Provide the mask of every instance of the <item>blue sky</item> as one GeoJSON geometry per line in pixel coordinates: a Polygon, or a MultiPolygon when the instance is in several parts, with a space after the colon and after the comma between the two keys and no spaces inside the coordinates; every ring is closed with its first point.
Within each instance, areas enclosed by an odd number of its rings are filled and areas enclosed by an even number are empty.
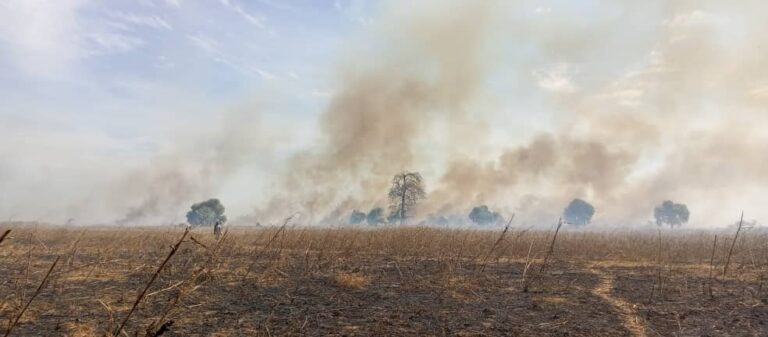
{"type": "MultiPolygon", "coordinates": [[[[344,36],[362,28],[369,6],[349,2],[195,1],[148,1],[64,1],[53,4],[46,1],[5,1],[0,9],[3,19],[0,49],[0,88],[5,102],[19,109],[3,109],[2,116],[23,119],[29,117],[28,109],[48,110],[52,106],[58,107],[50,120],[58,121],[56,127],[96,130],[118,137],[127,137],[138,131],[136,123],[150,127],[165,118],[177,118],[175,111],[168,116],[168,102],[173,97],[186,100],[192,99],[214,104],[234,101],[265,86],[286,86],[307,102],[328,92],[327,73],[344,36]]],[[[311,114],[313,102],[287,112],[311,114]]]]}
{"type": "MultiPolygon", "coordinates": [[[[8,204],[27,205],[54,203],[57,197],[87,198],[87,189],[115,178],[116,174],[90,181],[97,172],[115,170],[126,163],[148,163],[178,136],[178,129],[214,124],[225,112],[271,95],[270,108],[261,111],[267,120],[284,120],[284,125],[302,125],[306,133],[311,133],[311,125],[330,95],[330,75],[345,38],[365,28],[375,4],[356,1],[245,1],[237,0],[203,1],[146,0],[140,1],[24,1],[0,1],[0,117],[6,136],[3,151],[8,161],[0,170],[0,179],[8,192],[3,196],[8,204]],[[24,193],[25,189],[47,189],[54,197],[34,196],[24,193]],[[65,190],[86,190],[72,195],[65,190]]],[[[307,142],[311,136],[294,138],[297,143],[307,142]]],[[[13,218],[12,212],[3,215],[13,218]]]]}

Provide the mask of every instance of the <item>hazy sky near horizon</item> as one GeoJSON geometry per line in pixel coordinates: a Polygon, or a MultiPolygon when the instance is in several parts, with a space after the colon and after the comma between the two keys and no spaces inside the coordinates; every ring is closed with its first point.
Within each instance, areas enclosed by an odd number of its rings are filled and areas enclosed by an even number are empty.
{"type": "MultiPolygon", "coordinates": [[[[481,186],[489,179],[461,171],[460,161],[488,162],[473,172],[495,167],[483,177],[498,177],[510,146],[525,146],[545,132],[563,149],[582,151],[582,145],[569,145],[572,137],[583,143],[610,143],[606,152],[624,161],[619,169],[604,168],[617,179],[599,183],[602,168],[595,163],[595,174],[559,168],[536,184],[509,183],[514,192],[474,193],[470,202],[486,203],[509,212],[542,212],[546,203],[559,210],[570,196],[597,200],[598,216],[604,207],[611,221],[633,217],[637,224],[649,220],[651,212],[618,210],[622,199],[632,204],[646,195],[652,204],[667,198],[688,202],[698,226],[723,225],[745,207],[750,219],[768,216],[758,203],[768,197],[768,171],[768,137],[768,68],[755,61],[768,53],[759,37],[768,32],[758,13],[767,6],[753,0],[735,6],[725,1],[512,1],[495,3],[492,15],[460,13],[479,5],[460,1],[411,3],[407,1],[149,0],[125,1],[103,0],[0,0],[0,207],[0,219],[111,223],[125,217],[135,221],[182,222],[185,206],[211,195],[223,199],[231,219],[250,214],[272,199],[295,155],[321,147],[334,135],[324,125],[334,113],[333,101],[354,89],[347,75],[385,70],[431,81],[436,75],[426,70],[433,58],[467,67],[477,76],[458,72],[458,82],[476,82],[457,108],[463,117],[455,120],[437,115],[408,149],[419,159],[403,161],[394,166],[421,171],[442,205],[432,205],[432,211],[467,207],[444,189],[459,186],[452,177],[481,186]],[[454,28],[450,20],[462,23],[458,32],[483,26],[481,52],[463,59],[462,45],[435,46],[437,52],[420,50],[419,43],[444,43],[451,36],[432,37],[454,28]],[[696,163],[681,154],[715,154],[696,163]],[[733,197],[703,196],[708,186],[733,197]],[[439,123],[474,124],[458,132],[439,123]],[[413,65],[386,61],[412,55],[413,65]],[[194,187],[187,180],[200,178],[206,182],[194,187]],[[627,186],[620,189],[601,187],[602,183],[627,186]],[[595,117],[603,124],[578,122],[595,117]],[[744,135],[734,141],[727,130],[744,135]],[[611,112],[625,117],[604,119],[611,112]],[[660,179],[668,174],[681,179],[660,179]],[[566,184],[567,195],[558,192],[566,184]]],[[[327,199],[357,207],[375,206],[379,199],[348,200],[336,195],[327,199]]],[[[446,109],[439,96],[425,99],[432,109],[446,109]]],[[[316,173],[322,165],[314,163],[304,170],[316,173]]],[[[593,156],[581,164],[593,166],[593,156]]]]}
{"type": "MultiPolygon", "coordinates": [[[[345,37],[364,28],[372,5],[357,1],[320,2],[312,1],[80,1],[0,1],[0,127],[4,136],[0,152],[4,159],[0,165],[1,218],[67,220],[67,209],[80,202],[92,203],[88,195],[135,167],[140,167],[165,151],[175,151],[176,138],[194,138],[199,128],[212,128],[226,111],[250,108],[254,101],[269,99],[270,109],[261,111],[272,128],[288,128],[303,136],[312,137],[313,121],[330,95],[329,75],[345,37]]],[[[286,141],[276,153],[288,153],[294,144],[307,144],[309,140],[297,136],[286,141]]],[[[241,211],[254,205],[243,201],[241,211]]]]}

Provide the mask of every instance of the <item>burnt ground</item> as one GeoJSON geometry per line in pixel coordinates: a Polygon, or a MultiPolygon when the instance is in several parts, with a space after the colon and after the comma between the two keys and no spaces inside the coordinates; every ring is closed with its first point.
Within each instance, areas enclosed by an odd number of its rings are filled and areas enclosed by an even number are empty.
{"type": "MultiPolygon", "coordinates": [[[[617,296],[637,305],[637,313],[646,326],[648,336],[768,336],[768,296],[760,274],[745,273],[741,270],[733,271],[736,276],[725,279],[716,276],[711,282],[706,268],[688,266],[668,267],[661,267],[661,287],[659,287],[659,268],[654,267],[636,268],[610,268],[609,272],[617,275],[615,292],[617,296]],[[712,284],[712,297],[709,293],[709,283],[712,284]]],[[[720,273],[719,268],[714,275],[720,273]]]]}
{"type": "MultiPolygon", "coordinates": [[[[477,257],[396,255],[387,252],[308,249],[304,250],[230,245],[215,253],[212,239],[200,238],[201,246],[188,240],[170,261],[126,325],[124,336],[153,336],[164,322],[169,327],[161,336],[643,336],[768,336],[768,297],[758,274],[736,268],[728,278],[720,277],[713,284],[714,298],[707,293],[708,266],[680,264],[662,266],[659,291],[659,266],[621,261],[591,261],[555,256],[541,273],[540,258],[525,273],[531,284],[528,292],[523,291],[524,260],[494,260],[484,264],[477,257]]],[[[57,254],[63,256],[48,282],[10,334],[16,336],[103,336],[123,320],[139,293],[167,254],[175,238],[140,237],[124,239],[136,245],[116,244],[107,249],[101,239],[85,240],[77,247],[42,241],[33,249],[21,240],[0,249],[0,333],[32,295],[57,254]]]]}
{"type": "Polygon", "coordinates": [[[361,288],[351,288],[338,284],[331,275],[318,275],[288,279],[276,285],[264,286],[256,282],[240,285],[232,285],[227,292],[233,295],[225,300],[206,303],[201,310],[228,314],[209,318],[210,328],[200,332],[201,336],[220,331],[222,327],[227,327],[227,334],[248,331],[254,333],[270,331],[273,335],[390,336],[394,335],[469,336],[499,336],[522,335],[559,336],[621,336],[629,334],[605,302],[589,293],[597,281],[596,275],[577,270],[559,272],[558,278],[547,282],[546,289],[535,287],[527,294],[520,291],[521,264],[486,268],[483,273],[475,272],[470,268],[449,274],[434,262],[423,261],[415,265],[401,265],[399,273],[395,266],[384,264],[356,272],[372,276],[369,285],[361,288]]]}

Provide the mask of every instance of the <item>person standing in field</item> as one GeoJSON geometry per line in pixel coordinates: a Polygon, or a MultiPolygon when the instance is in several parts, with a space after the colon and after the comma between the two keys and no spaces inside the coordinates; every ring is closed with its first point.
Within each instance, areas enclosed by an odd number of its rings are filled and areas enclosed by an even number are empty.
{"type": "Polygon", "coordinates": [[[214,225],[214,233],[216,240],[219,240],[221,236],[222,232],[222,226],[220,221],[216,221],[214,225]]]}

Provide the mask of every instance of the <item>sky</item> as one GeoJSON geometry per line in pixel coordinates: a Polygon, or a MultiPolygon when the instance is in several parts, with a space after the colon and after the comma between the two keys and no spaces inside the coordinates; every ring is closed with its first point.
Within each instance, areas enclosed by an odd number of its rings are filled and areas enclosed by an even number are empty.
{"type": "MultiPolygon", "coordinates": [[[[108,183],[122,172],[105,175],[105,171],[123,171],[125,166],[141,166],[175,141],[180,129],[204,127],[198,120],[216,121],[223,111],[236,109],[262,97],[275,95],[272,109],[264,112],[275,125],[290,126],[311,137],[311,124],[329,95],[328,73],[345,37],[363,28],[370,5],[360,2],[208,1],[0,1],[0,100],[4,102],[0,110],[0,119],[5,137],[1,151],[5,159],[0,167],[0,182],[3,186],[1,217],[26,218],[39,215],[49,220],[61,220],[61,198],[87,198],[91,187],[108,183]],[[52,207],[51,216],[31,210],[52,207]]],[[[298,136],[279,153],[308,141],[298,136]]]]}
{"type": "Polygon", "coordinates": [[[693,227],[728,225],[744,209],[749,220],[768,217],[760,202],[768,196],[768,67],[763,65],[767,27],[758,13],[768,8],[759,1],[565,1],[402,1],[148,0],[126,1],[68,0],[64,1],[0,0],[0,194],[0,220],[34,220],[58,223],[152,224],[181,222],[190,204],[215,196],[224,202],[230,219],[268,222],[300,211],[307,223],[341,222],[351,210],[386,206],[386,189],[393,174],[406,169],[424,174],[428,195],[418,215],[464,214],[481,203],[531,223],[550,222],[573,197],[588,199],[598,208],[596,224],[644,224],[651,218],[653,206],[669,199],[689,204],[693,227]]]}

